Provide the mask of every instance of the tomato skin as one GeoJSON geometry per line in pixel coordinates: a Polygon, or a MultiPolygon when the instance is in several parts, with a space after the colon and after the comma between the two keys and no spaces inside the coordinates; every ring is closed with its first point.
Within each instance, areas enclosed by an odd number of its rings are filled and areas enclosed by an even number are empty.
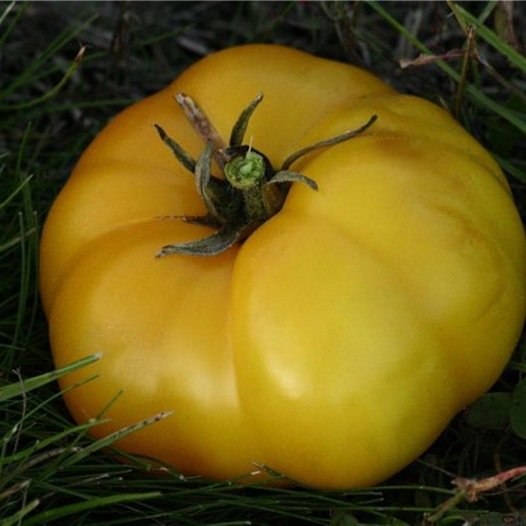
{"type": "Polygon", "coordinates": [[[183,72],[169,87],[118,114],[85,151],[46,219],[41,246],[41,291],[57,368],[98,351],[104,355],[100,361],[61,379],[65,400],[77,422],[95,417],[122,391],[105,415],[112,420],[93,429],[93,436],[102,436],[161,411],[173,411],[172,417],[120,440],[119,447],[166,461],[186,473],[221,479],[243,476],[263,463],[302,484],[326,489],[373,485],[391,476],[425,451],[457,412],[485,392],[497,380],[517,342],[526,314],[526,246],[523,228],[503,174],[491,156],[443,110],[417,97],[401,95],[367,72],[280,46],[251,44],[214,53],[183,72]],[[211,230],[164,216],[204,214],[193,180],[158,137],[152,124],[159,124],[196,158],[204,146],[172,98],[178,92],[188,93],[202,106],[225,139],[241,110],[260,91],[266,96],[250,122],[247,134],[276,167],[294,150],[362,125],[375,113],[379,118],[367,132],[344,143],[309,154],[292,167],[317,182],[319,191],[294,183],[282,209],[241,244],[216,257],[171,256],[155,259],[160,246],[205,237],[211,230]],[[97,378],[69,390],[95,374],[97,378]]]}

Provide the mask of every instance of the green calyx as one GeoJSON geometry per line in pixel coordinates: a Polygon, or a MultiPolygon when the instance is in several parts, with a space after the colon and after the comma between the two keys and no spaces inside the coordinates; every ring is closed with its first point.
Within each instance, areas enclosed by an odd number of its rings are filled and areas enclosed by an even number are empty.
{"type": "Polygon", "coordinates": [[[226,145],[204,112],[191,97],[184,94],[177,94],[176,99],[188,119],[205,143],[205,148],[196,161],[159,126],[155,125],[160,137],[171,150],[180,163],[194,175],[197,190],[207,209],[206,216],[181,216],[182,221],[210,226],[217,231],[207,238],[162,247],[156,257],[161,257],[172,254],[199,255],[217,255],[243,240],[282,208],[291,184],[295,182],[306,183],[312,190],[317,190],[317,185],[312,179],[289,169],[294,162],[311,151],[345,141],[361,133],[371,126],[376,119],[374,114],[366,124],[355,130],[350,130],[339,136],[314,144],[287,157],[279,170],[275,170],[264,154],[243,143],[245,133],[251,116],[263,98],[262,94],[258,95],[241,113],[233,127],[228,145],[226,145]],[[211,174],[213,157],[223,173],[221,178],[211,174]]]}

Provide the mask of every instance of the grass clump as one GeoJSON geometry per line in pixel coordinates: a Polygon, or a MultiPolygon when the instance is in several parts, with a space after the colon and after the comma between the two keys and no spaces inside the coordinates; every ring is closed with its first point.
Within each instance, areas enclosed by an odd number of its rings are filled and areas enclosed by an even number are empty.
{"type": "MultiPolygon", "coordinates": [[[[128,456],[126,465],[116,461],[111,449],[115,435],[100,441],[89,440],[86,432],[105,418],[77,426],[71,421],[54,380],[68,371],[53,371],[44,320],[38,300],[38,233],[49,206],[84,148],[118,109],[163,87],[183,68],[208,53],[229,45],[262,41],[289,45],[326,57],[348,61],[371,69],[402,91],[419,94],[447,107],[495,156],[508,175],[520,213],[525,214],[526,57],[520,29],[526,25],[526,13],[520,4],[431,2],[178,2],[174,3],[4,2],[0,6],[0,221],[0,526],[50,524],[63,520],[82,525],[152,524],[225,525],[266,524],[372,525],[453,524],[526,524],[526,495],[523,472],[509,470],[526,465],[526,347],[523,341],[494,390],[457,418],[434,446],[420,459],[384,485],[372,489],[343,492],[318,492],[300,488],[241,487],[184,477],[169,469],[163,478],[147,475],[151,460],[128,456]]],[[[120,432],[130,433],[164,415],[152,415],[152,419],[120,432]]]]}

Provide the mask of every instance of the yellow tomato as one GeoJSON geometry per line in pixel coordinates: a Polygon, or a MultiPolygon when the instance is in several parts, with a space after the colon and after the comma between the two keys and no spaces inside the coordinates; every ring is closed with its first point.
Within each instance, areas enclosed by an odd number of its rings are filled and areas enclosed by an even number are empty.
{"type": "Polygon", "coordinates": [[[62,379],[63,395],[75,419],[81,423],[102,413],[111,420],[92,429],[100,437],[160,411],[174,411],[171,417],[119,441],[121,449],[161,459],[186,473],[221,479],[241,476],[264,464],[300,483],[325,489],[372,485],[394,474],[426,450],[457,412],[477,398],[495,382],[513,351],[524,321],[526,305],[526,251],[524,231],[503,174],[491,156],[443,110],[420,98],[402,95],[364,70],[279,46],[251,44],[211,54],[182,73],[169,87],[119,113],[89,146],[50,211],[44,228],[41,252],[41,289],[55,363],[59,367],[98,351],[103,359],[62,379]],[[265,97],[252,116],[246,134],[255,150],[264,153],[276,169],[291,152],[360,126],[374,115],[378,118],[366,131],[347,141],[308,153],[291,167],[317,183],[318,191],[294,182],[281,210],[258,228],[244,241],[216,256],[173,255],[155,258],[162,246],[199,239],[213,232],[210,227],[183,222],[178,216],[202,215],[205,211],[191,174],[179,163],[151,125],[158,124],[195,158],[205,145],[173,98],[182,91],[195,99],[225,139],[241,110],[261,91],[265,97]]]}

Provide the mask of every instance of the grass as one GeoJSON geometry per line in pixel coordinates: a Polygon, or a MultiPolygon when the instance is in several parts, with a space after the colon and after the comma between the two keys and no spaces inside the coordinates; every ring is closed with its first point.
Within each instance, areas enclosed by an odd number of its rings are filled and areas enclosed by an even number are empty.
{"type": "MultiPolygon", "coordinates": [[[[0,350],[0,526],[54,524],[65,520],[78,525],[158,524],[167,525],[269,525],[308,524],[332,526],[430,524],[526,524],[526,487],[519,475],[482,492],[477,502],[468,502],[467,493],[451,484],[456,476],[483,478],[526,464],[526,347],[523,341],[492,393],[457,418],[425,455],[381,487],[343,492],[320,492],[297,488],[241,487],[186,477],[168,469],[165,478],[147,475],[148,459],[128,457],[128,464],[116,462],[110,446],[116,435],[95,442],[86,433],[100,421],[75,426],[67,413],[54,379],[68,371],[54,371],[47,342],[46,323],[39,304],[37,281],[39,231],[51,203],[80,154],[99,129],[125,105],[163,87],[181,70],[208,52],[230,45],[259,41],[283,43],[327,57],[357,63],[374,71],[400,90],[429,98],[451,110],[466,128],[491,150],[507,173],[521,214],[526,213],[526,119],[524,42],[517,41],[526,22],[526,11],[519,2],[510,15],[504,4],[493,2],[461,3],[236,2],[116,3],[77,2],[0,3],[0,350]],[[414,60],[423,52],[423,66],[414,60]]],[[[131,433],[143,425],[154,425],[159,415],[120,432],[131,433]]]]}

